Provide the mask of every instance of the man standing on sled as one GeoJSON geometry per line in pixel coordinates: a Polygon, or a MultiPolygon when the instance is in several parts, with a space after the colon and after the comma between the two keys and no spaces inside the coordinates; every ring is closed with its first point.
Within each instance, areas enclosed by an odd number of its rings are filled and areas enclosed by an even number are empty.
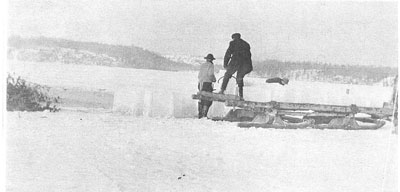
{"type": "Polygon", "coordinates": [[[238,86],[240,99],[243,100],[243,89],[244,83],[243,79],[246,74],[250,73],[253,69],[251,57],[250,46],[247,42],[242,39],[240,33],[235,33],[231,36],[233,40],[230,43],[225,55],[224,60],[224,67],[226,70],[221,87],[219,93],[223,95],[229,81],[229,80],[235,72],[237,72],[236,81],[238,86]]]}

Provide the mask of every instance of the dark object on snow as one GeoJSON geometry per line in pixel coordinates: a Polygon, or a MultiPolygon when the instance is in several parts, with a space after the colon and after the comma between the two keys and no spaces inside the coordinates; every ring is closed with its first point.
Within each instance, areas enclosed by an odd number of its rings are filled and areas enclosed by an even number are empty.
{"type": "Polygon", "coordinates": [[[289,83],[289,79],[285,78],[274,77],[276,78],[271,78],[266,80],[266,83],[278,83],[282,85],[287,85],[289,83]]]}
{"type": "Polygon", "coordinates": [[[250,46],[247,42],[240,38],[240,33],[236,33],[232,35],[232,40],[229,45],[224,57],[224,67],[226,70],[220,92],[219,93],[223,94],[232,75],[237,72],[236,79],[237,84],[239,88],[239,96],[243,99],[243,88],[244,84],[243,79],[246,74],[250,73],[253,69],[251,57],[250,46]]]}

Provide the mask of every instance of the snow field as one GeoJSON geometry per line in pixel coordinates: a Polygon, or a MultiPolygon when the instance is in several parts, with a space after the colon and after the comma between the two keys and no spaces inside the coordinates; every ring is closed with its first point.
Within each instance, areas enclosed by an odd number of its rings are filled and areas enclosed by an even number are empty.
{"type": "MultiPolygon", "coordinates": [[[[397,136],[390,133],[393,126],[389,123],[379,130],[367,131],[321,130],[306,129],[292,130],[238,128],[235,123],[211,121],[193,118],[197,112],[197,101],[191,99],[191,94],[197,93],[197,72],[173,72],[50,63],[38,63],[10,62],[9,71],[21,76],[29,81],[53,87],[74,88],[114,93],[113,112],[82,112],[63,110],[57,113],[38,112],[34,113],[7,112],[7,191],[184,191],[339,191],[397,191],[397,136]]],[[[268,101],[304,102],[348,105],[354,102],[356,105],[381,107],[383,102],[390,98],[392,88],[386,87],[330,84],[326,83],[291,81],[287,87],[274,84],[265,84],[265,79],[253,78],[245,78],[245,96],[247,100],[268,101]]],[[[226,109],[223,103],[214,102],[210,115],[224,115],[226,109]]],[[[227,93],[235,93],[235,82],[232,78],[227,93]]],[[[219,89],[218,83],[214,88],[219,89]]]]}
{"type": "MultiPolygon", "coordinates": [[[[81,65],[72,65],[53,63],[42,63],[10,61],[9,71],[25,78],[29,81],[55,87],[79,88],[90,90],[100,90],[114,93],[113,111],[137,116],[160,117],[193,117],[197,115],[197,100],[192,100],[191,95],[197,93],[197,72],[173,72],[150,70],[81,65]]],[[[383,103],[390,100],[392,88],[388,87],[357,85],[335,84],[316,82],[289,81],[289,85],[283,86],[276,84],[267,84],[263,78],[245,77],[244,95],[246,100],[265,102],[273,100],[282,102],[315,103],[337,105],[347,105],[354,104],[367,107],[382,107],[383,103]]],[[[208,116],[223,116],[230,110],[222,103],[214,102],[208,116]]],[[[236,80],[232,78],[225,93],[236,94],[236,80]]],[[[219,90],[222,80],[214,85],[214,89],[219,90]]],[[[215,75],[218,78],[223,76],[224,70],[215,75]]]]}
{"type": "Polygon", "coordinates": [[[397,137],[391,134],[387,126],[382,129],[372,131],[317,130],[310,129],[296,130],[258,129],[245,129],[237,128],[234,123],[182,118],[153,118],[126,116],[109,113],[86,113],[62,111],[58,113],[27,113],[9,112],[7,132],[7,191],[177,191],[337,191],[394,191],[397,187],[397,160],[397,137]]]}

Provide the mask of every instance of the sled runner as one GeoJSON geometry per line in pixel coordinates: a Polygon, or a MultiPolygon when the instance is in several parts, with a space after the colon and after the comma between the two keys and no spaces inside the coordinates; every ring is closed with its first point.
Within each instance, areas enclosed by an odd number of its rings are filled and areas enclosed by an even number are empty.
{"type": "Polygon", "coordinates": [[[239,127],[248,128],[250,127],[263,128],[296,129],[303,128],[328,129],[364,130],[381,128],[386,122],[382,119],[387,119],[393,114],[393,109],[386,108],[361,107],[354,105],[347,106],[304,103],[295,103],[271,101],[267,102],[243,101],[236,95],[211,93],[202,91],[192,95],[192,99],[201,99],[220,102],[224,102],[226,106],[233,107],[226,116],[221,118],[213,118],[213,120],[219,120],[237,122],[239,127]],[[355,116],[360,113],[370,116],[361,118],[355,116]]]}

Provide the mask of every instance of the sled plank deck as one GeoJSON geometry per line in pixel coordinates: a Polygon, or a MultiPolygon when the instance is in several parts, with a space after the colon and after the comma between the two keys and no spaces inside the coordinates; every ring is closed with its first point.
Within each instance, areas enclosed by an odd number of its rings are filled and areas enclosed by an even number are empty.
{"type": "Polygon", "coordinates": [[[294,111],[301,110],[311,110],[315,112],[328,113],[341,113],[346,114],[353,113],[363,113],[383,117],[392,115],[394,109],[388,108],[382,108],[364,107],[360,107],[353,105],[349,106],[331,105],[322,104],[300,103],[278,102],[273,101],[269,102],[262,102],[244,101],[229,100],[225,101],[226,106],[245,108],[268,108],[282,110],[290,110],[294,111]]]}
{"type": "Polygon", "coordinates": [[[359,107],[355,105],[345,106],[320,104],[302,103],[279,102],[273,101],[267,102],[241,101],[237,95],[213,93],[209,92],[201,91],[196,94],[192,95],[192,99],[202,99],[214,101],[225,102],[225,106],[237,107],[260,112],[262,111],[275,109],[284,114],[286,110],[289,113],[296,113],[296,111],[303,111],[312,110],[313,112],[324,113],[349,114],[363,113],[380,117],[384,117],[391,116],[394,109],[388,108],[359,107]]]}

